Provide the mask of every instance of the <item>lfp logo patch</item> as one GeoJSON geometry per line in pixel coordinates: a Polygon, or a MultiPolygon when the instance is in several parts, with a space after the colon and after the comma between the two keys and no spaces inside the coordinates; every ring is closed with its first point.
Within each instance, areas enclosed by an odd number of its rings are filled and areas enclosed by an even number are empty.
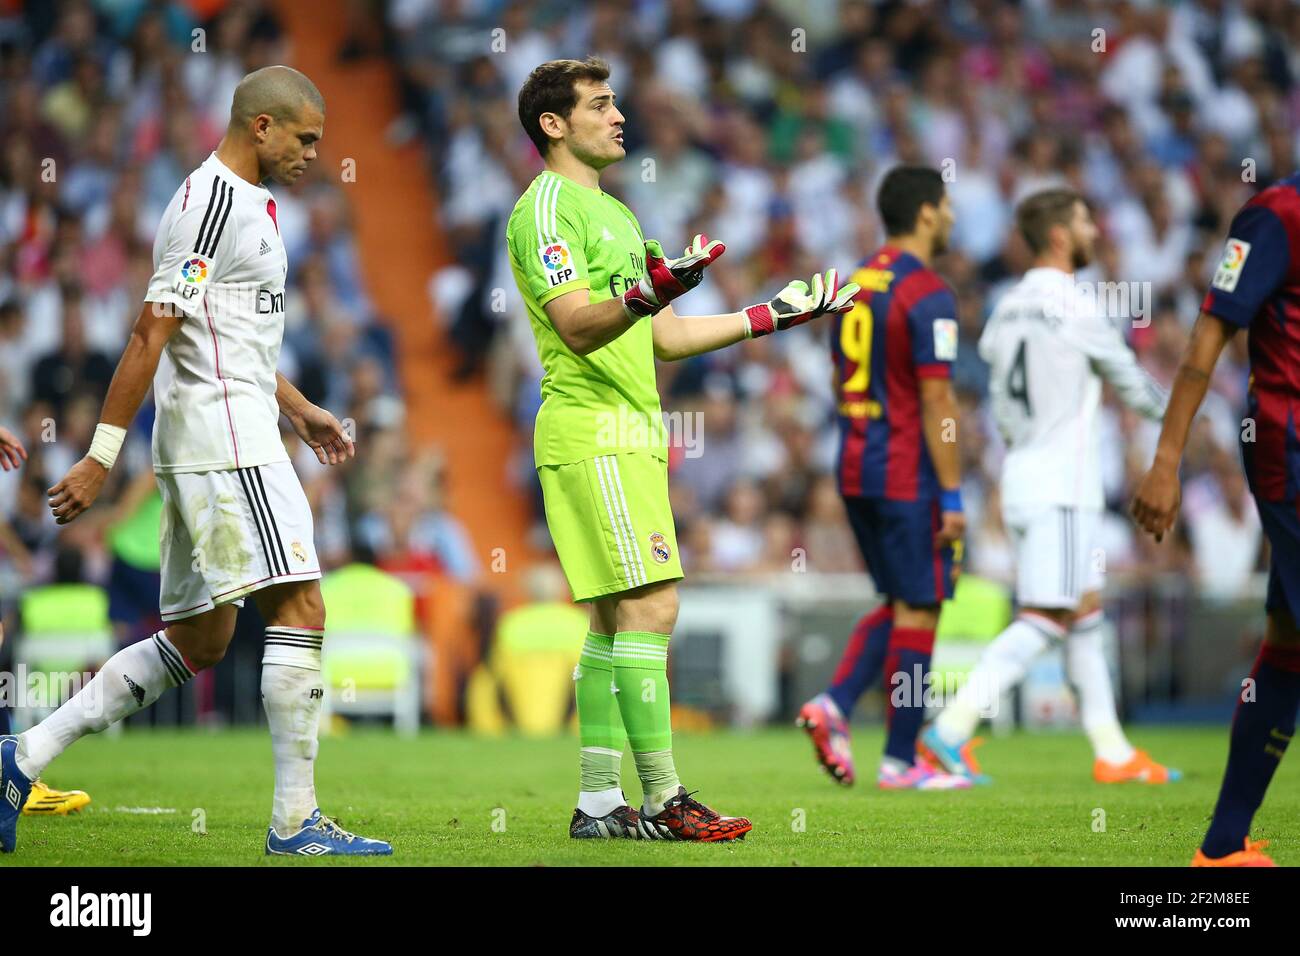
{"type": "Polygon", "coordinates": [[[947,318],[934,319],[933,326],[934,350],[936,359],[940,361],[955,361],[957,357],[958,343],[958,326],[955,319],[947,318]]]}
{"type": "Polygon", "coordinates": [[[542,260],[547,270],[556,271],[568,265],[570,258],[570,254],[566,244],[562,243],[556,243],[544,248],[542,252],[542,260]]]}
{"type": "Polygon", "coordinates": [[[665,537],[662,533],[656,531],[649,535],[649,542],[653,558],[657,563],[664,564],[670,560],[672,552],[670,547],[667,543],[665,537]]]}
{"type": "Polygon", "coordinates": [[[1242,272],[1243,267],[1251,249],[1251,244],[1242,240],[1230,237],[1225,247],[1223,256],[1217,268],[1211,283],[1212,287],[1229,293],[1234,291],[1242,272]]]}
{"type": "Polygon", "coordinates": [[[180,273],[183,280],[191,284],[200,284],[208,278],[208,265],[202,258],[194,257],[184,263],[181,267],[180,273]]]}
{"type": "Polygon", "coordinates": [[[548,283],[552,287],[556,287],[575,278],[575,271],[572,266],[572,255],[566,241],[560,240],[539,247],[539,255],[542,264],[545,269],[548,283]]]}

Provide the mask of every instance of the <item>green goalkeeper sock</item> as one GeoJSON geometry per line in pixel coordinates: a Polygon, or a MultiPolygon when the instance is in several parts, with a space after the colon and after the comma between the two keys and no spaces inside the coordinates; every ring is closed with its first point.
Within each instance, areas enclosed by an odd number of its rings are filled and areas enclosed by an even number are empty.
{"type": "Polygon", "coordinates": [[[621,760],[627,739],[619,706],[613,687],[613,650],[615,638],[589,631],[574,676],[580,740],[580,789],[585,793],[595,793],[621,788],[621,760]]]}
{"type": "Polygon", "coordinates": [[[622,631],[615,635],[613,650],[614,683],[617,690],[617,700],[644,792],[646,808],[658,814],[664,801],[675,794],[679,784],[672,756],[671,710],[667,674],[667,649],[670,636],[642,631],[622,631]]]}

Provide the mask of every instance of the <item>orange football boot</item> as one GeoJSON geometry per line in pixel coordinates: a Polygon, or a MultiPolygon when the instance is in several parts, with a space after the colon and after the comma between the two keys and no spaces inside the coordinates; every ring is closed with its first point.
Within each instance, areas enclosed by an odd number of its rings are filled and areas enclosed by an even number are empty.
{"type": "Polygon", "coordinates": [[[1195,867],[1276,867],[1277,865],[1271,858],[1262,852],[1262,848],[1268,846],[1268,841],[1264,840],[1253,842],[1247,837],[1244,842],[1244,849],[1231,853],[1224,857],[1214,858],[1206,857],[1198,847],[1190,866],[1195,867]]]}
{"type": "Polygon", "coordinates": [[[1136,782],[1151,784],[1162,784],[1179,780],[1182,776],[1181,771],[1158,764],[1144,751],[1136,750],[1133,756],[1125,764],[1112,764],[1099,759],[1095,760],[1093,770],[1094,779],[1100,783],[1113,783],[1136,782]]]}
{"type": "Polygon", "coordinates": [[[743,838],[753,827],[748,819],[739,817],[725,817],[692,798],[692,793],[679,785],[678,794],[666,802],[661,813],[651,817],[643,809],[639,816],[639,824],[643,839],[674,840],[704,842],[728,841],[743,838]]]}

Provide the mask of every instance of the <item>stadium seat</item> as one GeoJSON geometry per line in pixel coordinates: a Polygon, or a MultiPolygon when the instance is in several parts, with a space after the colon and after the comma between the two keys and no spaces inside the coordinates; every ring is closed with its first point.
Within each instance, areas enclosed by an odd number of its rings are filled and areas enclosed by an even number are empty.
{"type": "Polygon", "coordinates": [[[321,584],[328,615],[322,665],[323,677],[330,690],[325,699],[324,713],[356,716],[391,715],[396,731],[408,736],[418,732],[420,713],[420,672],[425,663],[422,643],[416,637],[414,598],[410,588],[398,578],[367,564],[351,564],[326,575],[321,584]]]}
{"type": "MultiPolygon", "coordinates": [[[[112,626],[108,616],[108,596],[104,590],[91,584],[66,583],[48,585],[30,590],[22,598],[20,604],[22,627],[15,649],[14,664],[24,689],[34,688],[32,677],[43,680],[52,693],[45,704],[26,707],[26,692],[19,697],[21,720],[35,722],[58,706],[70,690],[73,694],[83,683],[82,675],[98,670],[115,651],[112,626]],[[77,675],[75,687],[70,675],[77,675]]],[[[110,730],[120,733],[121,724],[115,724],[110,730]]]]}
{"type": "Polygon", "coordinates": [[[565,602],[544,602],[521,606],[501,616],[489,662],[473,674],[467,694],[467,719],[470,727],[478,732],[499,733],[509,727],[531,736],[554,735],[564,730],[573,700],[572,677],[588,628],[588,613],[565,602]]]}

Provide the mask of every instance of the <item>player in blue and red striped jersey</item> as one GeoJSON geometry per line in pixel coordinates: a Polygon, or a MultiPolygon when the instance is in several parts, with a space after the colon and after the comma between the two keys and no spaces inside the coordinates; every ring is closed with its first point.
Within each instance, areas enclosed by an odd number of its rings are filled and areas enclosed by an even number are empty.
{"type": "Polygon", "coordinates": [[[885,245],[860,265],[853,278],[861,288],[852,311],[837,317],[831,334],[841,441],[837,467],[839,486],[857,542],[884,604],[860,622],[829,688],[802,707],[798,722],[811,736],[820,762],[841,783],[852,784],[854,776],[846,721],[858,696],[884,672],[889,689],[888,735],[877,781],[882,789],[963,789],[971,784],[965,777],[941,773],[916,758],[916,743],[924,714],[924,694],[941,602],[953,594],[954,552],[964,531],[956,428],[957,408],[949,376],[957,348],[956,301],[946,284],[929,266],[945,248],[955,219],[938,170],[905,165],[890,170],[879,189],[878,206],[887,237],[885,245]]]}
{"type": "Polygon", "coordinates": [[[1224,345],[1239,328],[1247,328],[1251,377],[1247,420],[1255,425],[1242,431],[1242,452],[1246,473],[1272,552],[1266,607],[1268,620],[1265,638],[1249,682],[1244,683],[1232,727],[1228,763],[1210,827],[1192,862],[1196,866],[1274,866],[1249,835],[1250,824],[1295,729],[1300,699],[1300,527],[1300,451],[1295,419],[1300,411],[1300,176],[1299,172],[1259,193],[1233,217],[1223,257],[1214,275],[1177,374],[1152,467],[1139,484],[1131,510],[1136,521],[1159,540],[1174,524],[1181,498],[1178,470],[1188,434],[1224,345]]]}

